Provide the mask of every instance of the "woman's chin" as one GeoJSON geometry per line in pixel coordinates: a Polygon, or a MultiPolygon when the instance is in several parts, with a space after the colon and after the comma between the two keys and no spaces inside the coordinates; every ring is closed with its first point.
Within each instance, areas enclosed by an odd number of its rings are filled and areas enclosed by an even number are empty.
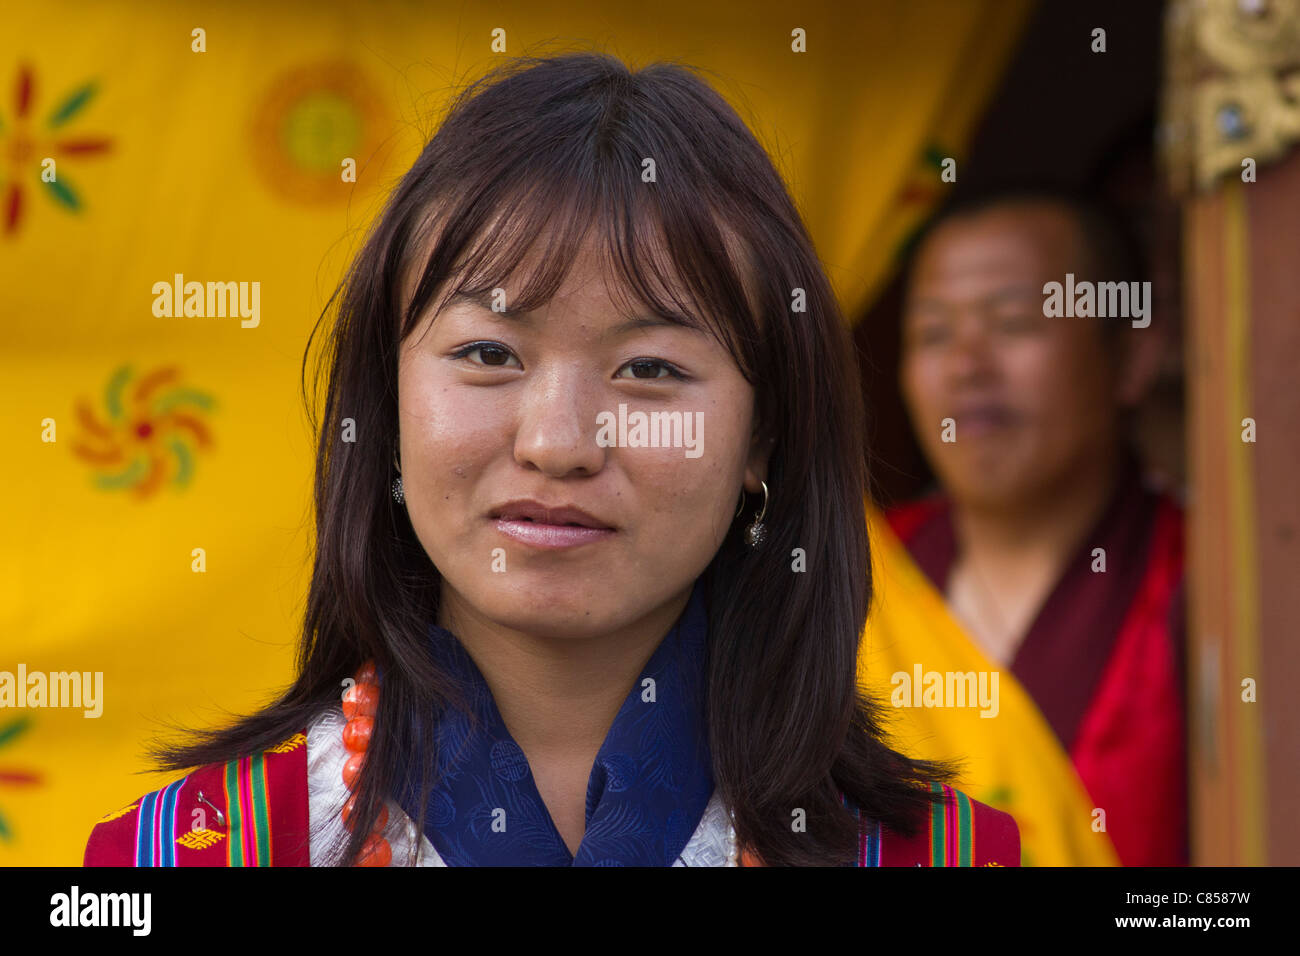
{"type": "Polygon", "coordinates": [[[492,608],[492,619],[500,625],[536,638],[554,640],[579,640],[599,637],[609,633],[624,622],[622,612],[605,613],[590,607],[578,607],[550,602],[544,597],[539,597],[536,604],[531,601],[509,602],[492,608]]]}

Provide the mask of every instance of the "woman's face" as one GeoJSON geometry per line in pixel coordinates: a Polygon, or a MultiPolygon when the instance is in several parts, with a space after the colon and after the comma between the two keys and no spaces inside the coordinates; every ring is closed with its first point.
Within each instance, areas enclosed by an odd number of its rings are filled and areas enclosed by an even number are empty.
{"type": "MultiPolygon", "coordinates": [[[[441,625],[464,614],[533,636],[556,638],[597,637],[628,626],[684,597],[717,552],[734,519],[740,488],[760,493],[770,446],[755,433],[754,394],[726,349],[708,334],[656,320],[636,322],[615,306],[589,243],[552,300],[535,312],[510,315],[492,309],[493,302],[453,301],[433,321],[432,308],[402,345],[399,364],[400,463],[406,504],[415,532],[442,577],[441,625]],[[545,509],[575,509],[583,514],[549,512],[545,509]]],[[[519,285],[505,276],[496,305],[509,309],[519,285]]]]}

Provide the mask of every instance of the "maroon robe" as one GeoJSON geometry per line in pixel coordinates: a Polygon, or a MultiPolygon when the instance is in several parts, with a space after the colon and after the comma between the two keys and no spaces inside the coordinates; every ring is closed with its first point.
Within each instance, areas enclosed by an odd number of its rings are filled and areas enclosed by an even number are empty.
{"type": "MultiPolygon", "coordinates": [[[[1189,863],[1187,785],[1182,509],[1170,498],[1145,488],[1135,459],[1125,458],[1116,490],[1100,518],[1082,541],[1042,606],[1009,668],[1031,696],[1072,761],[1095,806],[1106,811],[1107,830],[1124,865],[1173,866],[1189,863]],[[1105,549],[1106,572],[1093,572],[1095,547],[1105,549]]],[[[889,523],[928,578],[944,594],[957,551],[950,501],[936,495],[887,512],[889,523]]]]}

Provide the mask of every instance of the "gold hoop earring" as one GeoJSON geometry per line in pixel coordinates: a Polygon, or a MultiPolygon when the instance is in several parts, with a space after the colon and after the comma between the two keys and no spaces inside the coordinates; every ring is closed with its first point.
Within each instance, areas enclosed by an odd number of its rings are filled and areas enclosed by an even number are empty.
{"type": "Polygon", "coordinates": [[[747,542],[751,548],[756,548],[764,542],[766,535],[766,527],[763,522],[768,504],[768,489],[765,482],[761,482],[764,497],[762,506],[747,530],[747,542]]]}
{"type": "Polygon", "coordinates": [[[399,452],[399,445],[395,441],[394,446],[393,469],[396,473],[396,476],[391,484],[390,489],[393,499],[398,504],[405,504],[405,499],[398,456],[399,452]]]}

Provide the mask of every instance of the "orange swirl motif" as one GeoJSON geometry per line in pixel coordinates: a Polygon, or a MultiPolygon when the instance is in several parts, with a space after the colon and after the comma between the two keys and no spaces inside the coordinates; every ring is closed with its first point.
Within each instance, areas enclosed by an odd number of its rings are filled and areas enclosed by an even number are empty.
{"type": "Polygon", "coordinates": [[[95,485],[104,490],[126,490],[140,500],[153,496],[168,479],[174,486],[187,486],[193,477],[197,452],[213,448],[212,434],[202,417],[216,405],[210,395],[179,384],[179,370],[174,366],[160,367],[136,379],[130,366],[121,366],[111,376],[104,392],[104,419],[97,415],[89,400],[80,397],[76,403],[78,434],[72,445],[74,454],[93,468],[95,485]]]}

